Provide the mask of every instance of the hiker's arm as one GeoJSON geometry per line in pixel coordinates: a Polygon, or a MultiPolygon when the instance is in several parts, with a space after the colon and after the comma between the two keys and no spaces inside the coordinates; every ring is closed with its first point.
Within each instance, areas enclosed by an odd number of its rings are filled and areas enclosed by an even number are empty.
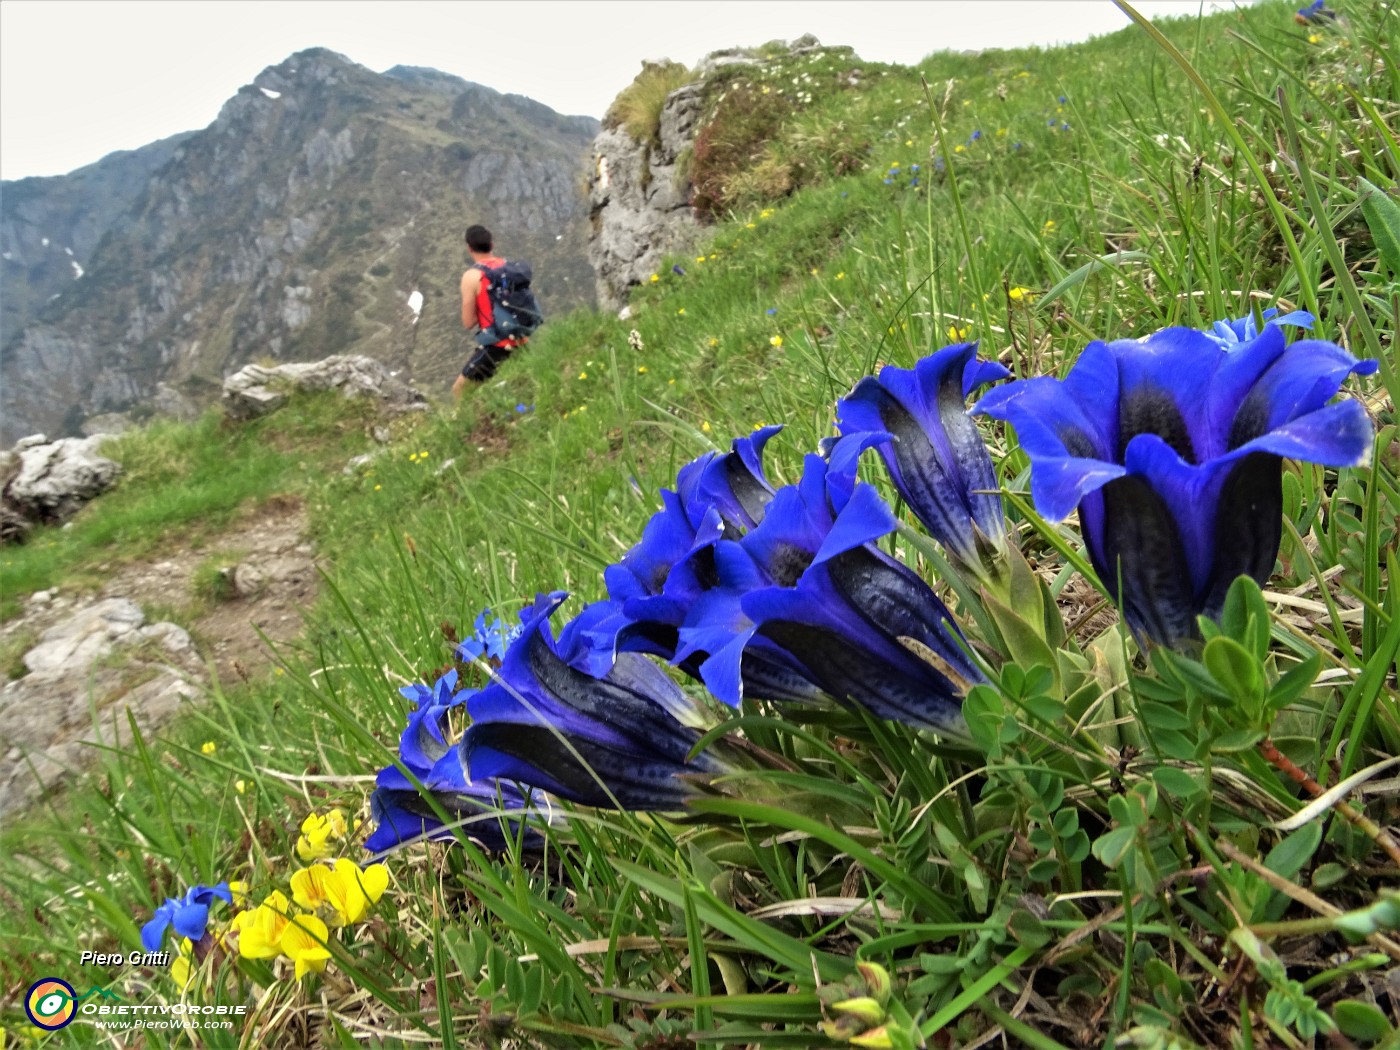
{"type": "Polygon", "coordinates": [[[469,329],[479,327],[479,319],[477,313],[477,298],[480,282],[481,272],[476,269],[470,269],[464,272],[461,281],[461,289],[462,305],[461,312],[463,326],[469,329]]]}

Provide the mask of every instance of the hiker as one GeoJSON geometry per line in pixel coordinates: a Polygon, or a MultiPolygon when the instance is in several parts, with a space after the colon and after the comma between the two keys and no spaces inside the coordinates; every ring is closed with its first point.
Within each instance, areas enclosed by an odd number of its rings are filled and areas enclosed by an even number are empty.
{"type": "MultiPolygon", "coordinates": [[[[493,240],[491,232],[481,225],[472,225],[466,230],[465,241],[473,263],[461,277],[462,319],[464,327],[484,332],[493,325],[493,306],[484,277],[483,267],[498,268],[506,265],[506,260],[493,255],[493,240]]],[[[454,399],[460,400],[466,388],[468,380],[479,383],[489,379],[514,348],[524,342],[524,338],[504,338],[488,344],[478,346],[453,384],[454,399]]]]}

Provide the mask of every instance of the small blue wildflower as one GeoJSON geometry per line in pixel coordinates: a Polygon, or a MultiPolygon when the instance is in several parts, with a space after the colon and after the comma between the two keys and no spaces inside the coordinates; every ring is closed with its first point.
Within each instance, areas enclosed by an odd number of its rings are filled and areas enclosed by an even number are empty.
{"type": "Polygon", "coordinates": [[[764,312],[768,316],[774,316],[778,312],[776,308],[769,308],[764,312]]]}
{"type": "Polygon", "coordinates": [[[912,178],[908,185],[909,185],[909,188],[916,188],[919,184],[919,179],[916,175],[916,177],[912,178]]]}
{"type": "Polygon", "coordinates": [[[970,141],[975,141],[979,140],[982,136],[982,131],[979,129],[973,132],[971,136],[970,141]]]}
{"type": "Polygon", "coordinates": [[[883,179],[883,185],[889,185],[893,183],[893,179],[887,177],[883,179]]]}
{"type": "Polygon", "coordinates": [[[1047,121],[1047,125],[1053,130],[1057,122],[1053,117],[1047,121]]]}
{"type": "Polygon", "coordinates": [[[1067,100],[1066,96],[1062,94],[1058,98],[1058,104],[1062,105],[1066,104],[1067,100]]]}
{"type": "Polygon", "coordinates": [[[1072,129],[1068,123],[1061,123],[1061,131],[1069,131],[1072,129]]]}
{"type": "Polygon", "coordinates": [[[195,885],[181,898],[169,898],[156,910],[152,919],[141,928],[141,939],[144,947],[151,952],[159,950],[167,927],[173,926],[177,934],[197,942],[203,938],[208,922],[209,908],[215,897],[231,904],[233,895],[226,881],[214,886],[195,885]]]}
{"type": "Polygon", "coordinates": [[[519,414],[524,414],[532,411],[534,407],[533,404],[528,405],[524,403],[517,403],[514,410],[519,414]]]}
{"type": "Polygon", "coordinates": [[[457,650],[457,657],[464,662],[475,661],[483,656],[498,661],[503,659],[506,649],[520,632],[520,627],[493,617],[488,624],[489,609],[485,609],[477,617],[473,626],[474,634],[470,637],[462,641],[457,650]]]}
{"type": "Polygon", "coordinates": [[[1018,150],[1022,149],[1022,143],[1018,141],[1013,144],[1013,149],[1018,150]]]}
{"type": "Polygon", "coordinates": [[[841,198],[846,198],[850,195],[848,191],[842,191],[840,195],[841,198]]]}
{"type": "Polygon", "coordinates": [[[686,276],[686,271],[678,264],[673,264],[672,268],[672,272],[679,276],[686,276]]]}
{"type": "Polygon", "coordinates": [[[921,166],[917,163],[911,164],[909,171],[913,172],[917,172],[921,170],[921,166]]]}

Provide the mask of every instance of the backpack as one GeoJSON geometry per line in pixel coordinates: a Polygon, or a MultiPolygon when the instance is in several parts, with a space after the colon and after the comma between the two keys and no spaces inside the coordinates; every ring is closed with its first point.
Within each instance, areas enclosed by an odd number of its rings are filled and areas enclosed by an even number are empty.
{"type": "Polygon", "coordinates": [[[544,323],[543,314],[531,289],[532,269],[525,261],[508,261],[495,268],[478,263],[475,268],[481,271],[483,284],[492,308],[492,324],[476,334],[476,342],[482,346],[490,346],[508,340],[522,340],[530,335],[544,323]]]}

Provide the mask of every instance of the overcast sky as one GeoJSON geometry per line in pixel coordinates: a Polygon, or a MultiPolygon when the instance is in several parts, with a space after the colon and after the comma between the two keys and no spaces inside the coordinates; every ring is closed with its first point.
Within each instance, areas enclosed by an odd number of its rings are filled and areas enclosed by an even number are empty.
{"type": "MultiPolygon", "coordinates": [[[[931,52],[1073,42],[1121,28],[1129,21],[1109,0],[635,0],[518,0],[506,3],[345,0],[337,3],[290,0],[100,0],[4,0],[0,5],[0,178],[63,174],[116,150],[135,148],[171,134],[208,126],[227,99],[264,69],[307,47],[324,46],[378,72],[397,64],[432,67],[502,91],[527,95],[563,113],[599,116],[647,59],[669,58],[692,65],[711,50],[813,33],[825,44],[849,44],[865,60],[913,64],[931,52]]],[[[1194,15],[1203,5],[1196,0],[1138,3],[1147,16],[1194,15]]],[[[1230,0],[1205,0],[1206,11],[1236,5],[1230,0]]]]}

